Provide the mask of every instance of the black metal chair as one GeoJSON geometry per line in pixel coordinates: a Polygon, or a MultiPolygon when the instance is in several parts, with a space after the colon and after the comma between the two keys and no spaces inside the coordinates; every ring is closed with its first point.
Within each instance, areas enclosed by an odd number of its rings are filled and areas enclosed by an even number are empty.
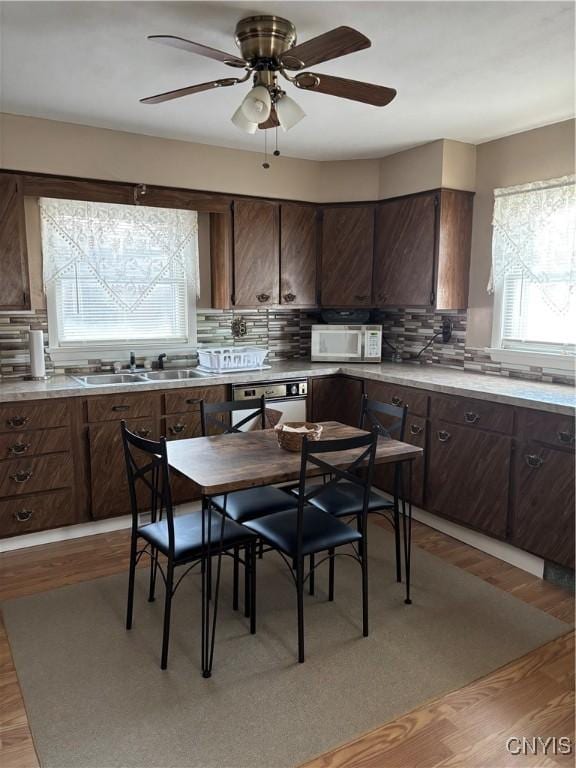
{"type": "MultiPolygon", "coordinates": [[[[166,438],[155,441],[140,437],[130,432],[122,420],[121,425],[132,511],[132,522],[126,628],[130,630],[132,625],[136,565],[144,553],[151,557],[149,592],[149,602],[154,601],[157,572],[159,569],[165,584],[165,600],[161,662],[161,669],[167,669],[172,599],[183,578],[199,563],[210,572],[203,550],[203,528],[205,524],[202,510],[175,517],[172,501],[166,443],[166,438]],[[150,523],[139,525],[139,501],[144,508],[144,499],[149,499],[150,523]],[[189,566],[174,584],[174,569],[184,565],[189,566]],[[160,553],[166,558],[165,570],[159,560],[160,553]],[[138,540],[144,541],[144,546],[138,550],[138,540]]],[[[255,598],[256,536],[252,532],[215,512],[212,514],[209,558],[221,553],[230,554],[240,547],[246,550],[246,565],[250,587],[250,632],[255,633],[255,598]]]]}
{"type": "Polygon", "coordinates": [[[298,631],[298,662],[304,662],[304,635],[303,594],[305,582],[322,562],[329,559],[329,601],[334,599],[334,561],[337,549],[345,545],[354,545],[354,554],[350,555],[360,563],[362,572],[362,599],[363,635],[368,636],[367,516],[370,491],[378,436],[374,433],[346,439],[315,441],[303,440],[298,500],[297,508],[263,516],[244,523],[280,554],[290,569],[297,591],[298,631]],[[309,503],[320,490],[337,487],[342,482],[350,483],[360,491],[363,501],[361,513],[357,518],[356,529],[309,503]],[[360,450],[346,469],[335,466],[318,455],[360,450]],[[307,487],[306,480],[310,464],[332,478],[326,485],[307,487]],[[308,575],[304,577],[304,564],[307,557],[311,558],[319,552],[328,552],[327,556],[316,563],[310,560],[311,566],[308,575]],[[354,472],[361,467],[365,470],[358,474],[354,472]]]}
{"type": "MultiPolygon", "coordinates": [[[[403,441],[407,416],[407,406],[398,406],[368,399],[367,395],[363,395],[359,428],[372,431],[385,438],[393,438],[403,441]]],[[[342,483],[337,486],[327,484],[310,500],[310,504],[338,518],[355,517],[362,513],[363,505],[363,491],[356,484],[342,483]]],[[[396,463],[394,469],[394,498],[392,502],[370,490],[368,504],[368,514],[381,514],[390,522],[394,530],[395,540],[396,574],[397,581],[401,582],[401,547],[399,499],[403,495],[402,482],[402,469],[400,463],[396,463]]]]}

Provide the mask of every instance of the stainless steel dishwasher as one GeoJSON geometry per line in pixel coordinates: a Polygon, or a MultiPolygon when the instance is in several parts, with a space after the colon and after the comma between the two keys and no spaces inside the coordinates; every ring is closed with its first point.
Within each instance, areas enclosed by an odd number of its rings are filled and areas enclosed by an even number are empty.
{"type": "MultiPolygon", "coordinates": [[[[280,413],[280,417],[276,423],[291,421],[306,421],[306,405],[308,388],[307,379],[292,379],[288,380],[246,383],[232,385],[232,400],[248,400],[265,396],[267,406],[270,410],[280,413]]],[[[247,416],[249,412],[245,411],[232,412],[232,425],[236,424],[247,416]]],[[[255,419],[242,429],[246,430],[260,428],[259,420],[255,419]]]]}

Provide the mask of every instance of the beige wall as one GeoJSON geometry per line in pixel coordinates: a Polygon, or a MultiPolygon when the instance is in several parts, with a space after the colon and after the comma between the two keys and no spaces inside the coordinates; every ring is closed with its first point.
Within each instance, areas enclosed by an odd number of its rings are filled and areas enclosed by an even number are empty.
{"type": "Polygon", "coordinates": [[[476,191],[474,207],[467,342],[469,346],[490,346],[491,340],[493,301],[486,288],[490,276],[493,199],[493,190],[499,187],[558,177],[573,173],[575,169],[575,121],[571,120],[511,136],[477,146],[476,179],[476,191]]]}
{"type": "Polygon", "coordinates": [[[383,199],[441,187],[442,177],[443,153],[443,139],[417,147],[380,159],[379,180],[379,197],[383,199]]]}

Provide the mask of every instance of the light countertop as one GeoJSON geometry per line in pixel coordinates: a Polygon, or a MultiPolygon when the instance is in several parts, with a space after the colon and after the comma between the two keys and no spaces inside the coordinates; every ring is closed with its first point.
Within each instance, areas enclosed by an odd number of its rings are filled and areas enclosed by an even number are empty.
{"type": "Polygon", "coordinates": [[[68,397],[82,397],[94,395],[201,387],[223,384],[280,380],[295,377],[310,377],[330,375],[338,373],[453,395],[463,396],[551,412],[572,415],[576,406],[575,390],[570,386],[481,374],[439,366],[385,363],[378,364],[314,363],[302,360],[276,362],[267,370],[227,374],[195,379],[102,385],[86,387],[68,376],[55,376],[45,382],[7,380],[0,382],[0,402],[8,402],[68,397]]]}

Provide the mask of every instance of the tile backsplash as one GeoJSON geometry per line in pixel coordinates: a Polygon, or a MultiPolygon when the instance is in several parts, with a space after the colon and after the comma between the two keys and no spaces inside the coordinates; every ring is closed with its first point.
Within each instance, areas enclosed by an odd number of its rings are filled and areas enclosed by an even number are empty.
{"type": "MultiPolygon", "coordinates": [[[[436,313],[425,309],[409,308],[373,312],[372,321],[383,325],[383,359],[390,360],[395,356],[401,356],[403,362],[445,366],[481,373],[574,385],[574,376],[558,374],[539,367],[519,365],[509,366],[494,362],[485,350],[466,346],[467,312],[436,313]],[[441,328],[442,321],[447,318],[453,323],[452,339],[445,345],[439,337],[423,350],[441,328]]],[[[252,344],[268,347],[270,360],[310,359],[311,326],[318,321],[318,313],[313,311],[263,309],[251,311],[197,310],[198,346],[227,346],[252,344]],[[232,328],[233,320],[242,319],[246,334],[235,339],[232,328]]],[[[32,328],[41,328],[45,333],[46,365],[47,373],[93,372],[110,370],[112,365],[93,358],[73,367],[52,364],[47,349],[47,317],[44,309],[33,312],[0,313],[0,379],[17,378],[29,374],[28,331],[32,328]]],[[[196,353],[192,352],[189,356],[170,356],[168,364],[196,363],[196,353]]]]}

